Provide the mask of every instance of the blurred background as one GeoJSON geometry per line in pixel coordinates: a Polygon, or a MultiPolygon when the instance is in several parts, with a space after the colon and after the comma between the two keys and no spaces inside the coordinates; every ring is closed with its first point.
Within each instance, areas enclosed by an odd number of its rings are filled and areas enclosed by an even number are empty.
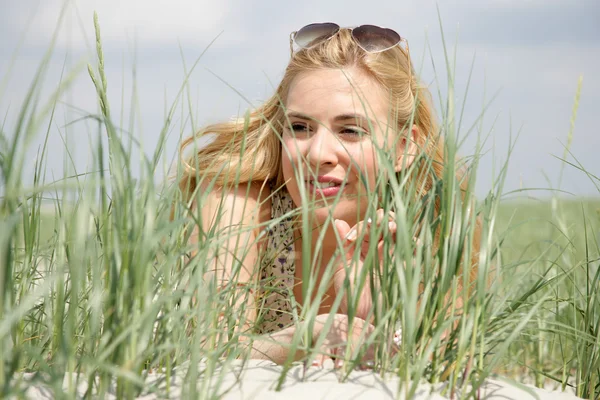
{"type": "MultiPolygon", "coordinates": [[[[311,22],[333,21],[343,26],[371,24],[392,28],[409,41],[413,62],[423,81],[431,87],[438,111],[446,100],[448,81],[440,18],[448,57],[455,72],[455,98],[458,117],[464,107],[460,133],[462,138],[472,129],[459,153],[467,157],[473,153],[478,134],[487,139],[478,176],[477,194],[486,195],[508,154],[511,141],[517,141],[511,154],[505,192],[523,188],[561,188],[564,196],[598,196],[598,183],[579,170],[561,162],[567,144],[578,81],[583,76],[580,100],[568,161],[581,164],[590,173],[600,177],[600,164],[595,153],[600,146],[597,118],[600,93],[600,1],[510,0],[435,2],[431,0],[366,2],[345,0],[321,1],[164,0],[0,1],[0,127],[10,138],[19,117],[18,112],[47,49],[55,36],[55,44],[38,94],[43,104],[71,71],[79,71],[69,91],[60,99],[50,131],[47,180],[89,170],[98,124],[81,116],[99,112],[95,91],[85,67],[88,62],[96,66],[93,12],[98,12],[104,50],[110,103],[114,120],[140,141],[143,152],[152,155],[168,111],[184,83],[186,74],[198,59],[166,142],[165,160],[155,179],[162,180],[177,154],[179,140],[205,125],[243,114],[245,110],[268,98],[281,78],[289,57],[289,33],[311,22]]],[[[44,139],[45,125],[28,147],[28,169],[24,174],[31,179],[35,157],[44,139]]],[[[546,197],[552,192],[536,189],[519,195],[546,197]]]]}

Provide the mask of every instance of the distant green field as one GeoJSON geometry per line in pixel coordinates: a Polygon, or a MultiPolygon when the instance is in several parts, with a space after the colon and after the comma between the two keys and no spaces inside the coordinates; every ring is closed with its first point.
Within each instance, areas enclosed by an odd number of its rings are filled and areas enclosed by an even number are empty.
{"type": "Polygon", "coordinates": [[[600,199],[574,199],[553,201],[549,200],[532,200],[507,201],[500,204],[497,215],[496,234],[504,236],[503,248],[504,264],[526,259],[535,259],[544,254],[546,259],[561,249],[570,246],[564,255],[578,260],[585,250],[585,233],[584,229],[587,225],[588,235],[596,235],[596,241],[600,232],[600,199]],[[552,251],[548,252],[549,247],[553,247],[552,251]]]}
{"type": "MultiPolygon", "coordinates": [[[[501,266],[512,275],[520,277],[522,288],[528,288],[541,277],[549,279],[559,276],[559,283],[548,291],[544,291],[526,299],[532,303],[544,296],[547,300],[533,318],[531,326],[512,345],[506,363],[506,370],[517,373],[526,369],[534,374],[537,385],[541,385],[545,378],[566,379],[569,374],[574,375],[587,368],[585,362],[570,363],[580,357],[586,349],[598,354],[600,306],[597,296],[600,286],[598,275],[600,268],[600,199],[564,199],[559,201],[543,200],[526,200],[506,202],[498,209],[496,232],[502,240],[501,253],[501,266]],[[573,340],[572,329],[581,329],[589,334],[589,342],[573,340]],[[561,367],[569,364],[571,369],[561,367]]],[[[597,376],[598,370],[592,375],[597,376]]]]}

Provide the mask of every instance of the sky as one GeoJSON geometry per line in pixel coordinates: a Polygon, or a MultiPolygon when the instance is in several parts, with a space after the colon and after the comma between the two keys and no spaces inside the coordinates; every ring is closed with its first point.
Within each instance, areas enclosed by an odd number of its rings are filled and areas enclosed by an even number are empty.
{"type": "MultiPolygon", "coordinates": [[[[6,136],[14,135],[18,112],[54,34],[57,38],[38,94],[43,105],[66,77],[73,78],[68,91],[61,96],[50,131],[46,172],[58,178],[68,171],[85,172],[93,157],[97,127],[91,120],[81,120],[82,114],[99,112],[95,90],[84,65],[96,65],[93,11],[99,15],[112,118],[136,137],[146,155],[153,153],[169,107],[176,100],[190,67],[199,60],[189,79],[167,140],[163,170],[167,170],[177,153],[179,140],[203,126],[237,116],[271,96],[289,60],[289,33],[309,23],[330,21],[346,26],[369,24],[392,28],[409,41],[412,60],[421,78],[432,90],[438,110],[446,100],[448,81],[443,40],[454,71],[454,99],[463,116],[459,133],[466,138],[460,154],[467,157],[473,154],[478,134],[487,138],[478,174],[477,195],[484,196],[491,189],[513,142],[504,193],[524,188],[559,188],[576,196],[599,196],[595,182],[578,169],[561,162],[567,142],[578,81],[582,79],[580,96],[568,160],[581,164],[590,173],[600,177],[600,163],[595,157],[600,145],[600,134],[594,117],[600,112],[600,2],[596,0],[468,0],[444,1],[420,0],[402,1],[304,0],[300,2],[231,0],[91,0],[81,1],[45,0],[0,0],[0,114],[6,136]]],[[[28,146],[24,181],[31,180],[35,156],[47,130],[44,125],[28,146]]],[[[549,195],[549,191],[524,191],[535,198],[549,195]]]]}

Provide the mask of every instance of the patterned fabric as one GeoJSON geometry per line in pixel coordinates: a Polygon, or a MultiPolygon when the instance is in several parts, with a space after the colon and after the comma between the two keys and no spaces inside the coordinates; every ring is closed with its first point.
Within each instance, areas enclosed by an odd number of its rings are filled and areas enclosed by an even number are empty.
{"type": "Polygon", "coordinates": [[[261,261],[261,292],[257,299],[257,305],[259,309],[257,321],[257,329],[259,333],[265,333],[277,331],[292,324],[294,320],[292,303],[295,272],[294,253],[294,237],[292,227],[293,217],[288,215],[294,208],[294,204],[287,190],[272,191],[271,224],[267,228],[268,239],[266,252],[261,261]]]}
{"type": "MultiPolygon", "coordinates": [[[[286,189],[275,191],[271,188],[272,197],[271,222],[267,229],[268,239],[266,253],[261,262],[261,290],[257,300],[257,305],[259,310],[257,320],[257,330],[259,334],[275,332],[293,324],[294,320],[293,303],[293,289],[295,275],[293,221],[293,217],[288,215],[295,207],[289,194],[286,189]]],[[[402,341],[402,331],[399,326],[393,337],[394,343],[399,347],[402,341]]]]}

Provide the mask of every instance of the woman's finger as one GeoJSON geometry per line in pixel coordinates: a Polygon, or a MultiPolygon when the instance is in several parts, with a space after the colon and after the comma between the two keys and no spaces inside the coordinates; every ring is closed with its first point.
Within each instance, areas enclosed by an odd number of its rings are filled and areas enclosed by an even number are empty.
{"type": "Polygon", "coordinates": [[[354,229],[357,227],[350,228],[349,224],[345,220],[335,219],[334,222],[334,228],[338,235],[341,240],[344,247],[344,254],[347,261],[351,260],[354,254],[355,248],[355,242],[346,239],[351,232],[353,228],[354,229]]]}
{"type": "MultiPolygon", "coordinates": [[[[390,220],[388,224],[388,228],[389,238],[390,236],[395,244],[396,239],[397,227],[396,223],[390,220]]],[[[361,255],[364,259],[366,257],[371,245],[367,238],[361,243],[361,255]]],[[[386,231],[382,231],[382,233],[379,238],[377,245],[377,250],[381,260],[383,245],[384,247],[383,233],[386,231]]],[[[393,246],[390,246],[390,255],[393,251],[393,246]]]]}
{"type": "Polygon", "coordinates": [[[376,222],[380,225],[387,222],[387,223],[395,221],[396,219],[395,213],[392,211],[384,212],[386,211],[382,209],[378,209],[375,214],[376,218],[376,222]]]}
{"type": "Polygon", "coordinates": [[[334,227],[336,230],[339,236],[342,240],[344,240],[351,230],[351,228],[347,222],[343,220],[339,219],[335,219],[334,222],[334,227]]]}
{"type": "MultiPolygon", "coordinates": [[[[396,217],[394,212],[392,211],[385,213],[384,210],[380,209],[377,214],[379,224],[387,224],[388,231],[391,235],[394,240],[396,239],[397,227],[395,220],[396,217]]],[[[383,229],[382,234],[384,230],[383,229]]]]}
{"type": "Polygon", "coordinates": [[[332,357],[331,357],[334,363],[334,368],[338,369],[342,367],[343,366],[344,358],[344,352],[341,347],[336,347],[333,352],[332,357]]]}
{"type": "Polygon", "coordinates": [[[318,360],[318,366],[322,368],[324,367],[325,363],[325,361],[329,359],[329,357],[327,354],[327,350],[325,349],[317,356],[316,360],[318,360]]]}
{"type": "MultiPolygon", "coordinates": [[[[395,221],[395,213],[390,211],[386,213],[383,209],[378,209],[375,214],[374,218],[370,217],[358,223],[350,230],[346,236],[346,239],[352,242],[356,241],[360,236],[364,242],[368,242],[372,240],[370,232],[371,229],[380,227],[382,224],[387,223],[389,228],[395,236],[395,234],[397,227],[395,221]]],[[[379,237],[375,238],[375,240],[380,240],[383,234],[383,230],[379,230],[379,237]]]]}
{"type": "Polygon", "coordinates": [[[332,343],[327,340],[322,344],[318,354],[316,355],[315,360],[312,365],[320,367],[325,367],[326,362],[335,361],[335,356],[337,349],[338,345],[332,345],[332,343]]]}
{"type": "Polygon", "coordinates": [[[323,367],[323,362],[322,357],[321,355],[317,355],[312,361],[310,366],[312,367],[321,368],[323,367]]]}
{"type": "Polygon", "coordinates": [[[365,360],[367,361],[362,361],[359,365],[359,370],[363,371],[367,370],[371,370],[374,369],[374,361],[370,360],[365,360]]]}
{"type": "Polygon", "coordinates": [[[348,230],[344,236],[342,236],[344,239],[350,242],[355,242],[362,233],[364,228],[364,225],[368,222],[364,221],[359,221],[355,226],[348,230]]]}

